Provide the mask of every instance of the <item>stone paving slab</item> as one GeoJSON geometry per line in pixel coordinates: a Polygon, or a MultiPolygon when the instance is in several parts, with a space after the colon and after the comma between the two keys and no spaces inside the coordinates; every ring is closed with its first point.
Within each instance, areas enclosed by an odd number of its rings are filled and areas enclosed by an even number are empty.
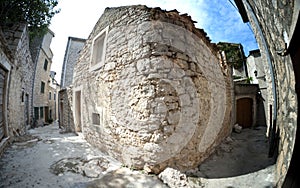
{"type": "Polygon", "coordinates": [[[133,174],[128,174],[128,170],[123,168],[117,171],[123,164],[106,155],[89,145],[84,139],[82,135],[78,136],[72,133],[64,134],[59,133],[58,124],[54,124],[47,126],[29,130],[29,135],[24,137],[20,137],[7,148],[0,159],[0,188],[17,188],[36,187],[40,188],[53,187],[73,188],[96,187],[114,187],[120,183],[121,187],[127,187],[124,185],[128,184],[128,187],[144,187],[145,183],[151,185],[156,185],[151,187],[166,187],[157,178],[145,175],[138,171],[133,174]],[[100,180],[96,180],[102,177],[100,180]]]}

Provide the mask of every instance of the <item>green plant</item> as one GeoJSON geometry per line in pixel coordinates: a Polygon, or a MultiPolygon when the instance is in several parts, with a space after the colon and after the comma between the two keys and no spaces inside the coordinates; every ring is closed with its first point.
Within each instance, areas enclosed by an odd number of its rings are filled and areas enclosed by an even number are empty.
{"type": "Polygon", "coordinates": [[[238,76],[234,75],[233,76],[234,81],[235,79],[239,79],[243,77],[242,76],[238,76]]]}
{"type": "Polygon", "coordinates": [[[245,61],[245,56],[243,50],[243,48],[241,44],[229,43],[228,43],[221,42],[217,44],[217,45],[219,49],[220,50],[225,52],[227,63],[232,66],[236,69],[241,69],[245,61]]]}
{"type": "Polygon", "coordinates": [[[246,81],[247,84],[251,84],[253,80],[253,78],[252,77],[248,77],[246,81]]]}
{"type": "Polygon", "coordinates": [[[52,17],[60,11],[55,9],[58,4],[58,0],[0,0],[0,25],[11,25],[15,23],[26,22],[28,25],[30,38],[37,36],[42,36],[46,33],[52,17]]]}

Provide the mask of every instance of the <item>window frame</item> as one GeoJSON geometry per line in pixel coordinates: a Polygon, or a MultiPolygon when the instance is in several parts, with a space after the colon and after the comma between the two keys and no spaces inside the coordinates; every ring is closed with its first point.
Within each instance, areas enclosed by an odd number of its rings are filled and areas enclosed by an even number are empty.
{"type": "Polygon", "coordinates": [[[91,51],[90,64],[90,71],[94,71],[99,69],[103,66],[105,61],[107,38],[109,26],[108,26],[105,28],[98,34],[93,38],[91,51]],[[96,53],[96,50],[100,49],[98,48],[100,47],[95,45],[97,45],[97,40],[103,36],[103,34],[105,35],[104,38],[102,49],[102,53],[101,60],[99,61],[95,60],[96,57],[94,57],[96,53]]]}
{"type": "Polygon", "coordinates": [[[41,84],[40,93],[44,94],[45,93],[45,89],[46,85],[45,82],[41,81],[41,84]]]}
{"type": "Polygon", "coordinates": [[[44,107],[40,107],[40,119],[44,118],[44,107]]]}
{"type": "Polygon", "coordinates": [[[92,123],[93,125],[97,125],[100,126],[101,124],[101,117],[99,113],[92,113],[92,123]]]}
{"type": "Polygon", "coordinates": [[[37,107],[34,107],[34,119],[37,120],[38,120],[40,115],[39,112],[40,114],[39,109],[41,108],[37,107]]]}
{"type": "Polygon", "coordinates": [[[44,68],[45,71],[47,71],[48,67],[48,63],[49,63],[47,59],[45,59],[43,68],[44,68]]]}

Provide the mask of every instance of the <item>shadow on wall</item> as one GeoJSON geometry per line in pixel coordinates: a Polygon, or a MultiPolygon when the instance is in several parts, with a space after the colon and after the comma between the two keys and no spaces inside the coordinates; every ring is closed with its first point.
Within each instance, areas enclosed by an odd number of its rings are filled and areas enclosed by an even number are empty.
{"type": "Polygon", "coordinates": [[[74,132],[75,132],[75,128],[74,121],[73,112],[71,108],[72,102],[72,92],[73,92],[71,88],[66,88],[68,89],[64,89],[60,90],[59,95],[59,128],[61,128],[63,133],[74,132]]]}

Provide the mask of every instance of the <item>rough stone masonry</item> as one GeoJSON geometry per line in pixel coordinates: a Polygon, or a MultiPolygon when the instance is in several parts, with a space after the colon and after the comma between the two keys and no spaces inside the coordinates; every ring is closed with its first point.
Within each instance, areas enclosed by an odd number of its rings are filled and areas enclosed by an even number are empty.
{"type": "Polygon", "coordinates": [[[138,169],[143,168],[149,172],[158,173],[168,166],[181,170],[185,170],[195,167],[212,153],[214,149],[231,131],[232,94],[230,76],[215,45],[211,43],[203,30],[195,28],[193,20],[186,14],[180,15],[176,10],[170,11],[164,11],[159,8],[150,8],[139,5],[106,9],[88,38],[75,67],[73,87],[74,93],[80,91],[81,97],[79,102],[78,98],[74,101],[75,106],[80,107],[80,113],[75,114],[75,122],[81,120],[80,125],[87,140],[126,165],[138,169]],[[100,50],[100,57],[105,60],[95,67],[94,58],[100,50]],[[81,105],[76,106],[76,100],[81,105]]]}

